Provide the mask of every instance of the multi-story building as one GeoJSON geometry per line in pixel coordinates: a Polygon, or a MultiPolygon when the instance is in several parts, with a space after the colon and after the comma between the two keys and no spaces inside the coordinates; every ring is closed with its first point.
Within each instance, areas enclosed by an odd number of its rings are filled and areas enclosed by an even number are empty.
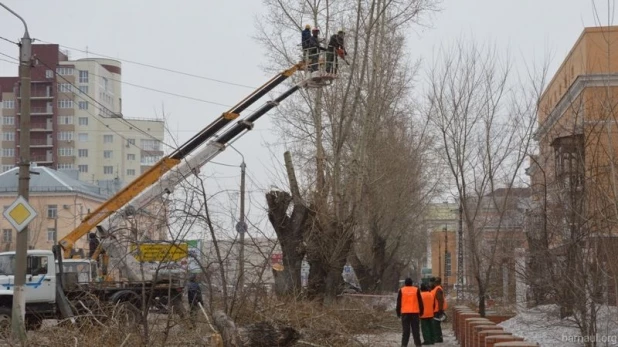
{"type": "MultiPolygon", "coordinates": [[[[548,85],[540,100],[538,115],[538,152],[532,159],[528,170],[539,211],[533,215],[535,219],[539,219],[529,237],[542,247],[551,249],[551,253],[539,253],[539,258],[551,255],[563,272],[575,281],[581,281],[595,277],[594,283],[571,283],[564,288],[585,286],[601,288],[608,302],[615,304],[618,268],[614,251],[618,248],[617,226],[618,176],[618,127],[616,121],[618,115],[615,106],[618,101],[618,60],[614,59],[618,52],[618,26],[588,28],[584,30],[548,85]]],[[[539,270],[548,272],[548,268],[539,270]]]]}
{"type": "MultiPolygon", "coordinates": [[[[164,135],[164,120],[125,118],[122,113],[121,62],[109,59],[95,59],[91,58],[72,60],[54,44],[33,45],[33,53],[36,63],[32,70],[31,99],[31,160],[39,165],[56,169],[77,171],[80,180],[96,184],[113,191],[123,186],[160,159],[163,154],[161,146],[164,135]]],[[[19,156],[20,107],[19,81],[17,77],[0,77],[0,96],[2,103],[2,120],[0,127],[2,134],[0,169],[6,171],[14,166],[19,156]]]]}
{"type": "MultiPolygon", "coordinates": [[[[31,168],[29,203],[37,212],[37,216],[29,225],[29,248],[34,249],[51,249],[54,242],[62,238],[78,226],[83,218],[92,210],[99,206],[107,198],[103,194],[103,189],[95,185],[79,181],[63,172],[36,165],[31,168]]],[[[18,191],[18,168],[13,168],[0,174],[0,204],[4,209],[8,208],[15,199],[18,191]]],[[[0,228],[2,232],[0,240],[0,251],[14,250],[16,245],[16,231],[4,218],[0,218],[0,228]]],[[[85,236],[76,244],[76,248],[88,248],[85,236]]]]}

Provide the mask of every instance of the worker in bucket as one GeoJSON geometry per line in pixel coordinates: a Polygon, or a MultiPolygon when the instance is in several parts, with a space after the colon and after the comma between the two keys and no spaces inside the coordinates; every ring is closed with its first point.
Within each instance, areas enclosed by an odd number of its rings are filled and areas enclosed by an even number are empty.
{"type": "Polygon", "coordinates": [[[326,48],[322,47],[320,44],[321,39],[319,37],[320,30],[318,27],[314,27],[312,31],[312,35],[310,38],[308,47],[309,53],[309,59],[310,63],[309,67],[309,71],[313,72],[318,70],[319,65],[319,58],[320,50],[326,50],[326,48]]]}
{"type": "Polygon", "coordinates": [[[199,304],[203,305],[202,295],[200,286],[197,280],[197,274],[190,274],[189,280],[187,284],[187,289],[188,299],[190,310],[190,314],[194,319],[200,309],[198,305],[199,304]]]}
{"type": "Polygon", "coordinates": [[[326,64],[326,73],[337,73],[337,63],[338,57],[345,61],[345,56],[347,55],[347,51],[345,50],[344,43],[345,33],[343,29],[341,29],[335,34],[331,36],[329,41],[328,48],[326,56],[327,63],[326,64]]]}

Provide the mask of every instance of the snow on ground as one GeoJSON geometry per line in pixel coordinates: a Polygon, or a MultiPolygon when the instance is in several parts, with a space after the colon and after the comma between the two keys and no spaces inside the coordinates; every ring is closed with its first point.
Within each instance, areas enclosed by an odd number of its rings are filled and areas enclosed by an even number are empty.
{"type": "Polygon", "coordinates": [[[579,329],[573,318],[560,319],[558,306],[553,305],[546,305],[528,309],[522,309],[519,314],[511,319],[499,324],[506,330],[516,336],[523,337],[526,341],[535,342],[544,347],[576,347],[583,346],[584,339],[596,339],[598,346],[618,346],[618,309],[615,307],[603,307],[598,314],[598,331],[597,336],[585,337],[581,336],[579,329]]]}

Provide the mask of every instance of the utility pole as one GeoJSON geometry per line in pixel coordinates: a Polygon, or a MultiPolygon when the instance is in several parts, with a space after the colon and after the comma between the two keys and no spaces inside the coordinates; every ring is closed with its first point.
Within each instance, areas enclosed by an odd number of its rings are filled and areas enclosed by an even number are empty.
{"type": "Polygon", "coordinates": [[[238,230],[240,234],[240,240],[239,263],[239,285],[241,292],[244,291],[244,246],[245,234],[247,230],[247,225],[245,221],[245,170],[246,166],[243,158],[243,162],[241,164],[241,176],[240,199],[240,217],[238,230]]]}
{"type": "Polygon", "coordinates": [[[458,284],[457,295],[457,302],[463,302],[464,297],[463,286],[464,269],[463,236],[463,202],[460,196],[459,207],[459,211],[458,242],[458,269],[457,280],[458,284]]]}
{"type": "Polygon", "coordinates": [[[444,229],[444,238],[445,242],[444,257],[444,275],[443,280],[444,290],[446,291],[448,288],[448,274],[447,267],[448,247],[448,233],[447,226],[448,228],[447,224],[444,229]]]}
{"type": "MultiPolygon", "coordinates": [[[[29,196],[30,164],[30,90],[31,79],[30,75],[31,61],[31,40],[26,23],[23,18],[0,2],[0,5],[20,19],[24,25],[25,31],[19,45],[20,49],[20,62],[19,66],[21,106],[20,127],[20,136],[18,194],[27,201],[29,196]]],[[[17,233],[16,242],[15,269],[12,311],[12,329],[13,337],[19,339],[24,346],[27,338],[25,327],[25,290],[27,255],[28,245],[28,227],[17,233]]]]}

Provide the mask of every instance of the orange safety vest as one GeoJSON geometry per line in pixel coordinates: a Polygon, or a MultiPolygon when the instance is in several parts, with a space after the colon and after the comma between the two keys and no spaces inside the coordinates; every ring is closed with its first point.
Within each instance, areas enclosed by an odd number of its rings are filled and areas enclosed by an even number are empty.
{"type": "Polygon", "coordinates": [[[437,313],[439,310],[439,304],[436,295],[438,289],[442,291],[443,295],[443,310],[445,310],[447,309],[447,305],[446,298],[444,294],[444,292],[441,286],[439,285],[435,287],[431,292],[434,296],[434,313],[437,313]]]}
{"type": "Polygon", "coordinates": [[[418,288],[413,286],[405,286],[401,288],[401,314],[408,313],[420,313],[419,303],[417,298],[418,288]]]}
{"type": "Polygon", "coordinates": [[[429,291],[423,291],[425,292],[421,292],[421,294],[423,302],[424,310],[424,314],[420,317],[423,318],[433,318],[434,314],[434,312],[429,308],[434,304],[435,298],[433,293],[429,291]]]}

